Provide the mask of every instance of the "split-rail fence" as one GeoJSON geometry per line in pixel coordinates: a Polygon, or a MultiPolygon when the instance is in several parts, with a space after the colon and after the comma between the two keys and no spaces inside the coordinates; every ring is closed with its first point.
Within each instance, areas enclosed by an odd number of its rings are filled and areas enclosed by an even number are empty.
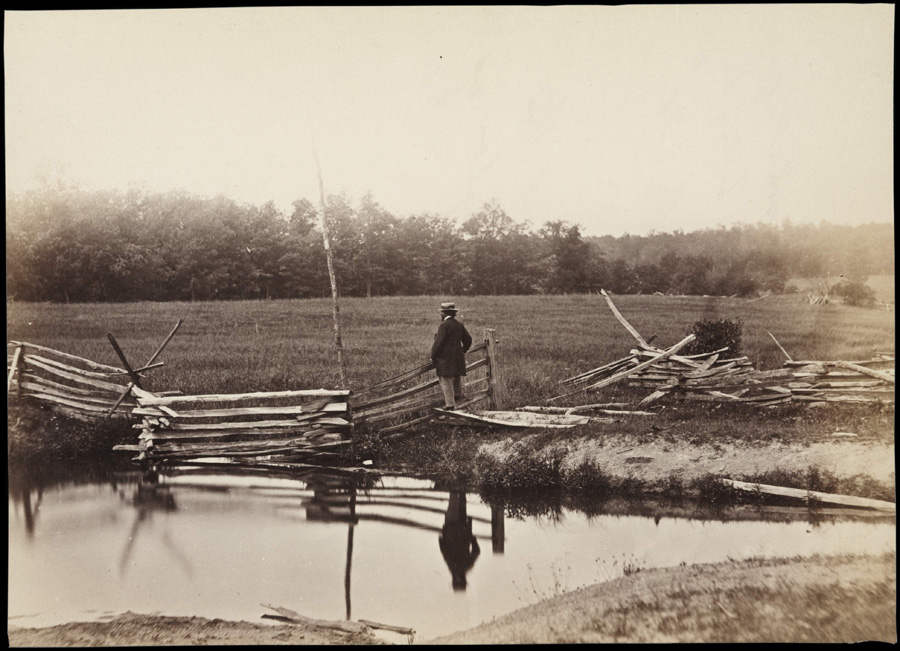
{"type": "MultiPolygon", "coordinates": [[[[258,457],[293,462],[328,462],[335,459],[353,443],[353,431],[363,428],[380,436],[398,437],[408,427],[439,417],[433,408],[443,406],[443,398],[431,363],[357,391],[319,389],[233,394],[183,395],[176,391],[152,392],[143,387],[144,373],[163,364],[155,361],[180,325],[180,321],[147,364],[134,369],[110,333],[109,340],[122,362],[123,368],[106,365],[35,344],[13,341],[8,346],[8,396],[42,401],[71,416],[89,420],[114,417],[126,419],[137,432],[136,442],[115,446],[115,450],[137,452],[136,460],[244,459],[258,457]]],[[[460,407],[469,407],[482,403],[493,409],[501,408],[500,373],[495,332],[489,329],[484,331],[484,341],[470,348],[463,385],[466,396],[460,407]]]]}

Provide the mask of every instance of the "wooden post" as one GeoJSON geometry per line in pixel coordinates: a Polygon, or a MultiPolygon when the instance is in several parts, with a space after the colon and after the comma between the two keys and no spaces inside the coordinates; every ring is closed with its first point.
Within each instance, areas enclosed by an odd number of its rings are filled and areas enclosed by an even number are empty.
{"type": "Polygon", "coordinates": [[[20,365],[23,355],[23,346],[20,345],[16,347],[10,369],[10,372],[8,378],[8,394],[12,384],[13,378],[16,377],[17,381],[17,390],[16,394],[19,398],[21,394],[21,386],[22,382],[21,378],[20,365]]]}
{"type": "Polygon", "coordinates": [[[498,554],[503,554],[505,550],[505,511],[503,505],[491,505],[491,526],[492,548],[493,553],[498,554]]]}
{"type": "Polygon", "coordinates": [[[486,352],[489,362],[487,371],[490,390],[490,406],[491,410],[502,410],[504,405],[502,386],[502,381],[499,364],[498,353],[498,342],[494,329],[484,329],[484,339],[486,346],[486,352]]]}
{"type": "Polygon", "coordinates": [[[314,154],[316,163],[320,196],[320,223],[322,230],[323,240],[331,288],[333,302],[334,340],[338,359],[340,382],[340,388],[344,389],[346,385],[343,357],[340,323],[340,315],[338,295],[338,288],[334,269],[333,256],[330,244],[330,237],[326,217],[326,203],[324,189],[319,161],[317,154],[314,149],[314,154]]]}

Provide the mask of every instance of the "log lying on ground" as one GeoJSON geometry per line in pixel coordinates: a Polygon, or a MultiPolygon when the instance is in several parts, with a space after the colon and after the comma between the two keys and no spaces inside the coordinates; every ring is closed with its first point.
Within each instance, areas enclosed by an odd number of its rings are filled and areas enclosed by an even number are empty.
{"type": "Polygon", "coordinates": [[[279,616],[264,614],[262,618],[277,619],[293,623],[298,623],[310,626],[320,627],[352,634],[367,634],[372,629],[381,629],[413,636],[416,631],[411,628],[378,623],[369,620],[349,621],[334,621],[309,618],[289,609],[267,604],[260,604],[264,607],[275,611],[279,616]]]}
{"type": "Polygon", "coordinates": [[[538,413],[557,414],[563,414],[567,415],[582,411],[595,411],[609,415],[627,415],[650,416],[656,415],[656,412],[627,410],[619,409],[611,409],[608,407],[622,407],[627,406],[627,403],[601,403],[597,404],[582,405],[570,407],[557,407],[525,406],[517,408],[516,411],[522,411],[538,413]]]}
{"type": "Polygon", "coordinates": [[[492,411],[464,412],[436,408],[434,411],[446,418],[476,425],[518,428],[540,428],[563,429],[570,428],[590,423],[593,419],[587,416],[543,414],[526,411],[492,411]]]}
{"type": "Polygon", "coordinates": [[[721,482],[726,485],[741,490],[779,496],[789,497],[807,500],[813,500],[824,503],[873,509],[892,512],[896,512],[896,503],[853,496],[832,494],[814,491],[746,482],[722,478],[721,482]]]}

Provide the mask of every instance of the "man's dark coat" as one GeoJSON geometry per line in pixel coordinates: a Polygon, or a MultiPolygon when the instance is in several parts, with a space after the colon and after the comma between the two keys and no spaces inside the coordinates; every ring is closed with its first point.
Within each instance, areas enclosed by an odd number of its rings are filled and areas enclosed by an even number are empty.
{"type": "Polygon", "coordinates": [[[442,321],[437,331],[431,351],[431,358],[435,365],[437,376],[466,376],[465,352],[471,347],[472,339],[464,326],[453,317],[449,317],[442,321]]]}

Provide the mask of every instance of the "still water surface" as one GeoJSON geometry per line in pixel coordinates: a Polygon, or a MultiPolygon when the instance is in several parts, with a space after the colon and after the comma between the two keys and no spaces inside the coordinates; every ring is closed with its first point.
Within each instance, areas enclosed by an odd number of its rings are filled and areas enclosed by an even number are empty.
{"type": "Polygon", "coordinates": [[[527,515],[513,505],[490,505],[474,494],[408,478],[384,477],[364,483],[320,473],[280,477],[239,474],[208,468],[180,468],[158,473],[122,472],[107,479],[40,486],[10,484],[8,604],[9,624],[29,627],[106,618],[125,611],[263,622],[264,603],[289,608],[311,618],[367,620],[414,628],[419,641],[470,627],[564,591],[622,576],[623,571],[752,557],[848,553],[880,553],[895,550],[895,517],[814,516],[802,509],[752,509],[697,517],[696,511],[600,505],[590,513],[563,507],[541,515],[527,515]]]}

